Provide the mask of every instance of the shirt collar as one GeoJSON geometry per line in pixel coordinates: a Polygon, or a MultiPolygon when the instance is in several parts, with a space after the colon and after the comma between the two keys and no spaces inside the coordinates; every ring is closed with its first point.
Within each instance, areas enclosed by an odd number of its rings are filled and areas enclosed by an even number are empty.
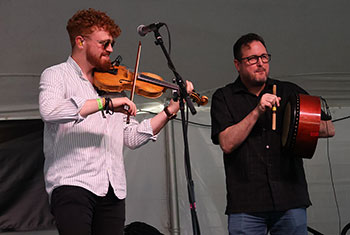
{"type": "MultiPolygon", "coordinates": [[[[233,93],[245,92],[248,93],[250,92],[248,90],[241,80],[240,76],[237,76],[239,77],[235,80],[233,88],[233,93]]],[[[272,87],[274,83],[273,79],[267,78],[266,85],[262,92],[260,93],[267,93],[264,91],[272,91],[272,87]]]]}
{"type": "Polygon", "coordinates": [[[67,60],[67,62],[74,70],[79,76],[79,77],[84,79],[85,80],[86,80],[83,76],[82,70],[81,69],[74,59],[70,56],[69,56],[67,60]]]}

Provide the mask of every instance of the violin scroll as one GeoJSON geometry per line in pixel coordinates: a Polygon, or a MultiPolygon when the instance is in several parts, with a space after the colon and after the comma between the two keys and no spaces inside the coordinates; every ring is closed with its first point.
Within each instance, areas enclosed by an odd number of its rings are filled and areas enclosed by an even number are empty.
{"type": "Polygon", "coordinates": [[[191,100],[195,102],[199,105],[197,106],[203,106],[207,104],[208,102],[208,97],[204,96],[200,96],[200,94],[199,94],[194,91],[190,94],[190,97],[193,99],[191,100]]]}

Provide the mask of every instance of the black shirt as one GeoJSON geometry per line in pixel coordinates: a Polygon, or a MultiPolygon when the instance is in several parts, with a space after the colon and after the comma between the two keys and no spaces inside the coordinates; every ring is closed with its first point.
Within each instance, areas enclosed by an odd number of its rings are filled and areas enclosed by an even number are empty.
{"type": "Polygon", "coordinates": [[[277,110],[277,130],[272,132],[272,114],[271,110],[266,111],[257,121],[251,132],[246,139],[239,147],[229,154],[224,154],[224,162],[226,179],[227,195],[227,201],[226,214],[274,211],[284,211],[292,208],[307,207],[311,204],[308,193],[302,159],[295,156],[289,156],[282,154],[281,139],[281,129],[283,125],[283,118],[284,110],[290,95],[301,93],[307,94],[305,90],[292,83],[268,79],[265,87],[258,97],[248,91],[239,78],[235,82],[217,90],[212,97],[211,115],[212,121],[212,132],[211,137],[214,144],[219,144],[218,135],[228,127],[238,123],[248,115],[257,105],[262,95],[266,93],[272,93],[272,88],[273,84],[277,84],[277,96],[281,97],[280,107],[277,110]]]}

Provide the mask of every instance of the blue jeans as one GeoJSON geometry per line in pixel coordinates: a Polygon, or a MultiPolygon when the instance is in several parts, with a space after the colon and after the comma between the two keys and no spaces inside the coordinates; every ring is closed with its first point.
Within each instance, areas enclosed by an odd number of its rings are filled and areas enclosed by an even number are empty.
{"type": "Polygon", "coordinates": [[[299,208],[297,209],[292,209],[282,212],[273,212],[251,213],[237,213],[228,215],[228,227],[230,235],[242,234],[251,235],[265,235],[269,233],[272,235],[307,235],[307,223],[306,208],[299,208]]]}

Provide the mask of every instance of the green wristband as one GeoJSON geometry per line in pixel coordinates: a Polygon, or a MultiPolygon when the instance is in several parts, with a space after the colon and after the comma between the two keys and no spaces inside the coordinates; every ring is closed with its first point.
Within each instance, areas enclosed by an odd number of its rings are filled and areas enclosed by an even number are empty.
{"type": "Polygon", "coordinates": [[[99,98],[97,99],[96,99],[98,104],[98,108],[99,110],[103,110],[103,104],[101,99],[99,98]]]}

